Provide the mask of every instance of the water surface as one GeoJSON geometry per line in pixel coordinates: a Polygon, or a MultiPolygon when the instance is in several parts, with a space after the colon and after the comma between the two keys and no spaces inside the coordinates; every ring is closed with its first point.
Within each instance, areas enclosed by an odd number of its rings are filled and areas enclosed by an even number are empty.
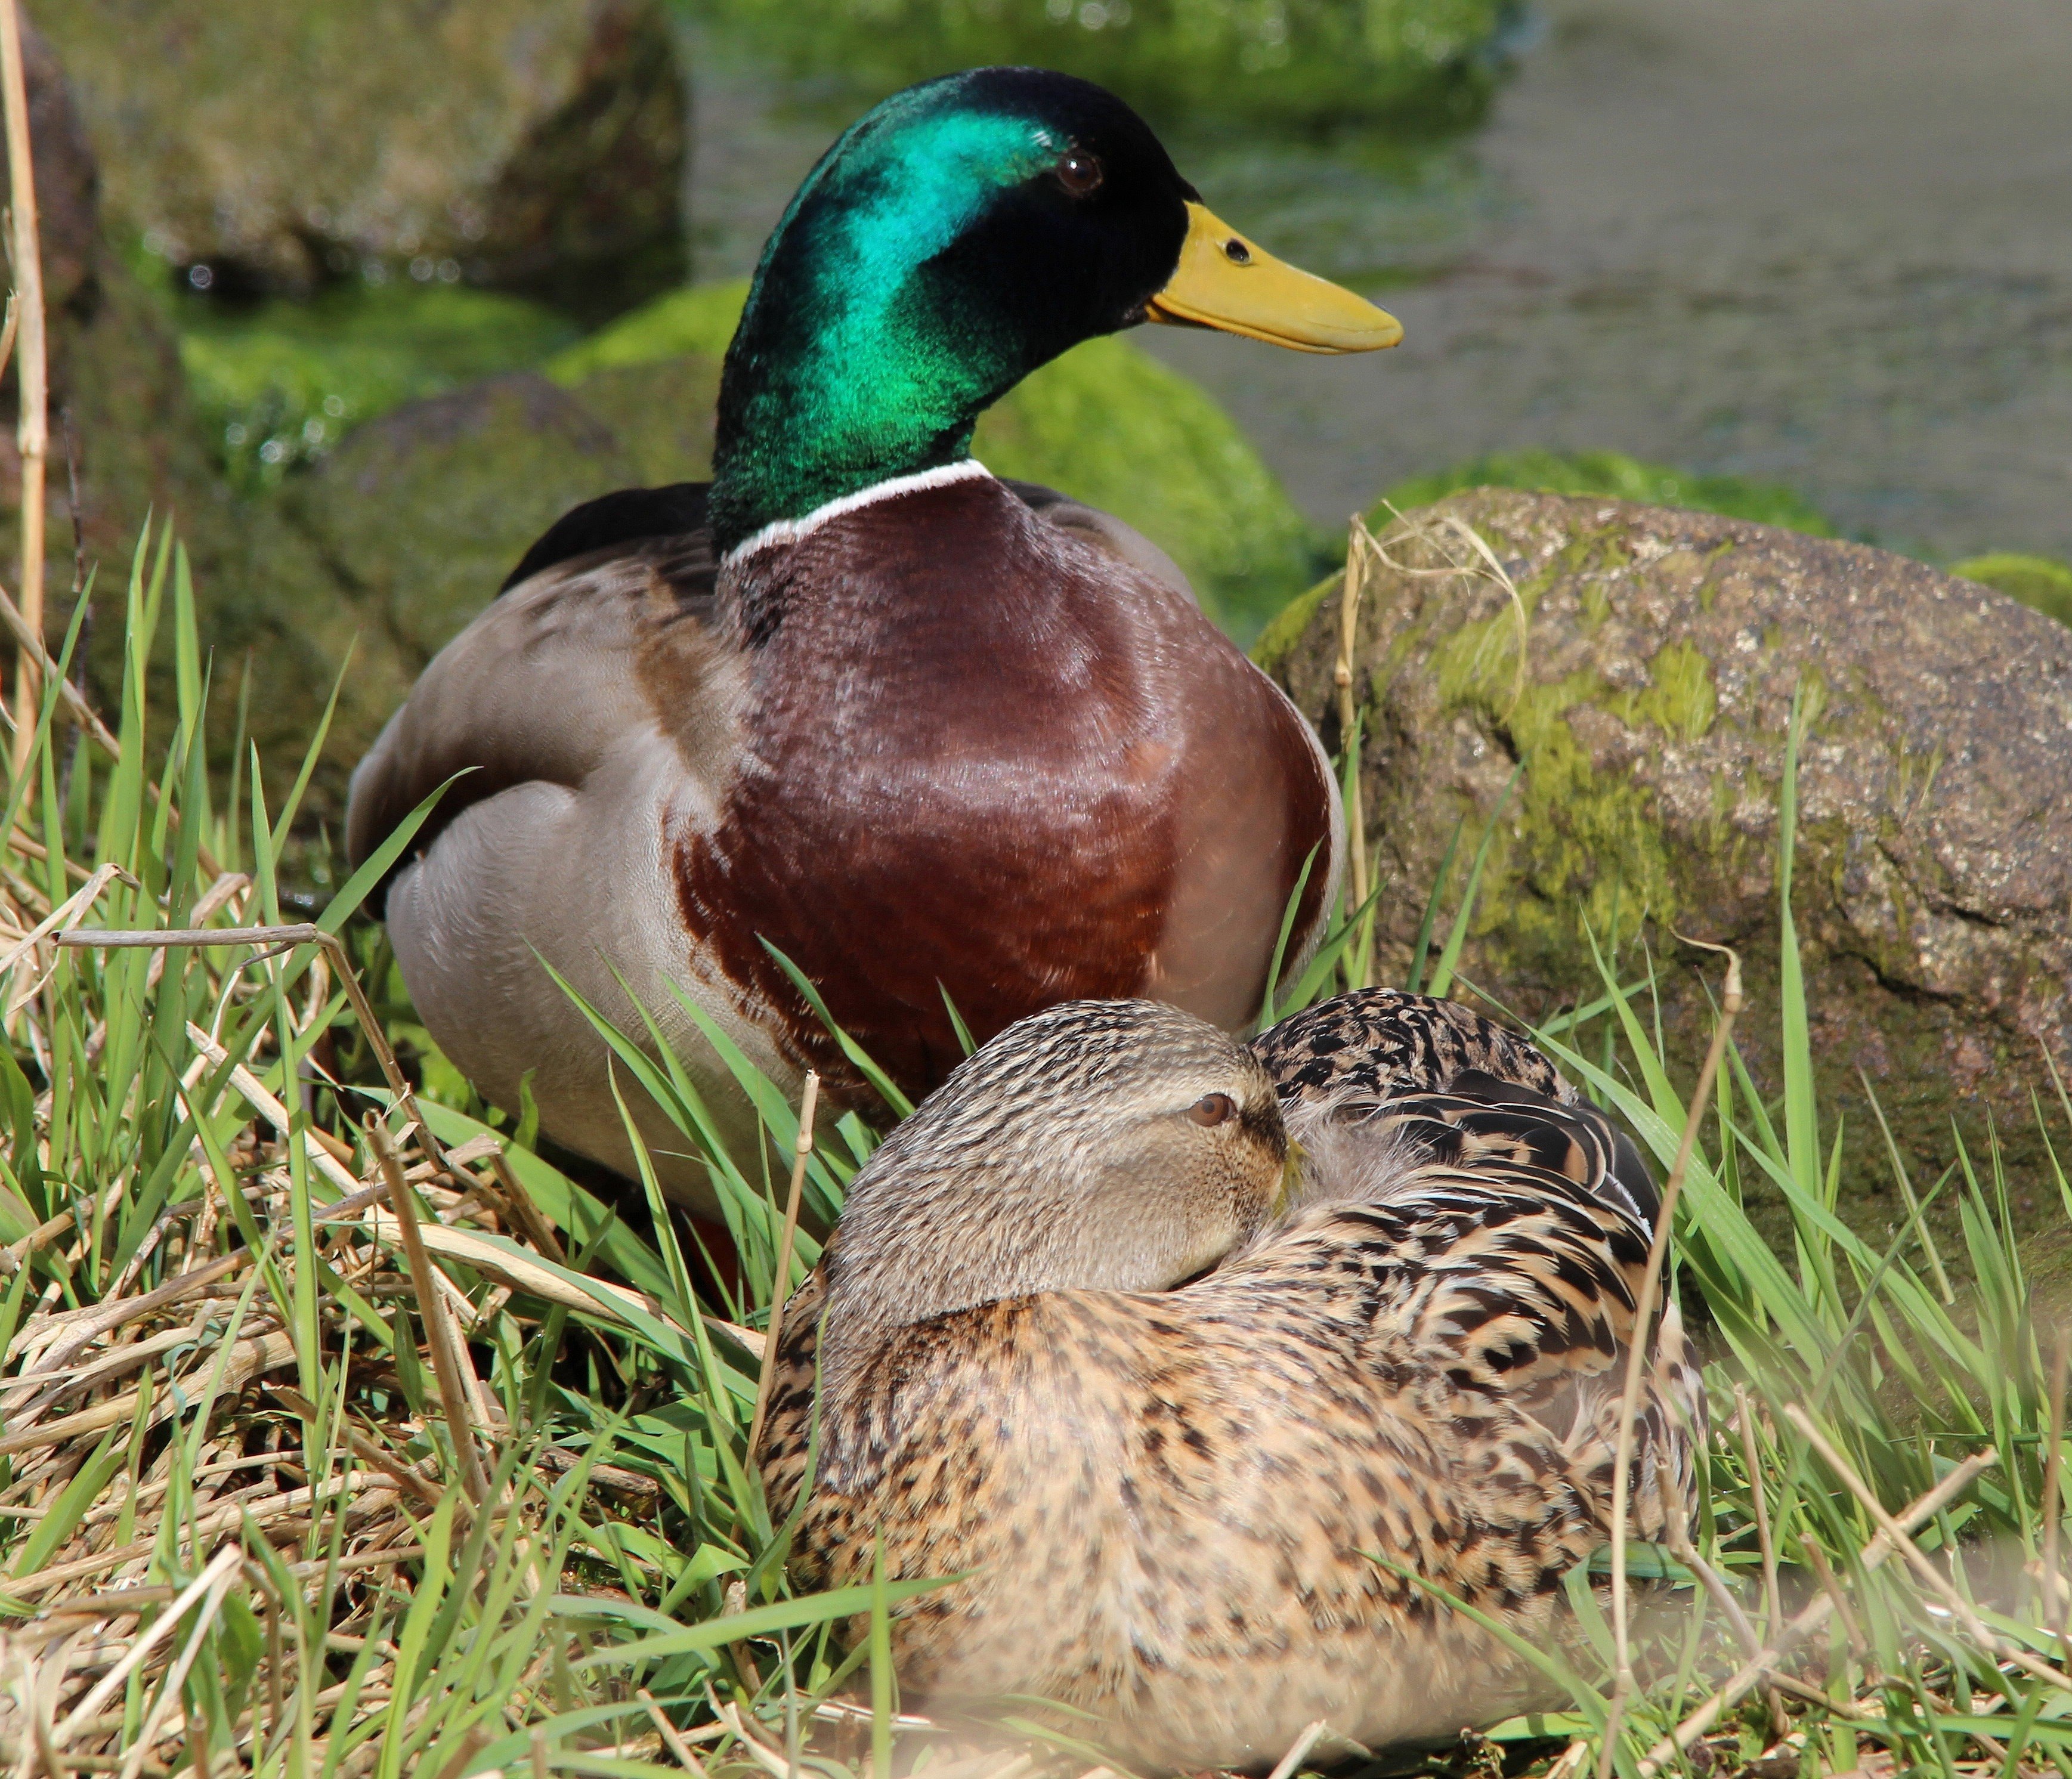
{"type": "MultiPolygon", "coordinates": [[[[1168,137],[1211,205],[1280,252],[1373,291],[1405,322],[1405,344],[1368,359],[1315,359],[1225,338],[1149,327],[1135,337],[1219,396],[1314,517],[1333,524],[1399,479],[1496,450],[1613,448],[1694,470],[1786,483],[1810,495],[1847,531],[1937,557],[2010,548],[2072,557],[2072,4],[2040,0],[1544,0],[1513,77],[1475,138],[1419,152],[1346,139],[1325,146],[1168,137]]],[[[706,277],[745,270],[786,197],[829,138],[827,116],[789,113],[771,84],[738,67],[708,61],[700,87],[693,210],[706,277]]]]}

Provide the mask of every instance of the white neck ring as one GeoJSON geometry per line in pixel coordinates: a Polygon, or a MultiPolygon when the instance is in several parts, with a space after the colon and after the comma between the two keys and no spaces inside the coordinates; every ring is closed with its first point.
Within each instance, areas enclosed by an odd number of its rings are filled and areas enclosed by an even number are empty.
{"type": "Polygon", "coordinates": [[[765,525],[726,553],[722,561],[736,562],[759,550],[776,545],[796,543],[832,520],[881,501],[968,480],[990,478],[990,472],[974,458],[889,479],[823,503],[800,517],[776,520],[765,525]]]}

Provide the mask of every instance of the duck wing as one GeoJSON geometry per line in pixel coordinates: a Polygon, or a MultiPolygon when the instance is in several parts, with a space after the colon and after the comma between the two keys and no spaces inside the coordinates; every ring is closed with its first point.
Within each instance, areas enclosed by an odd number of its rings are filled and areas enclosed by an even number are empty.
{"type": "Polygon", "coordinates": [[[1252,1047],[1275,1079],[1284,1103],[1330,1102],[1343,1095],[1383,1100],[1410,1092],[1443,1091],[1463,1071],[1478,1071],[1553,1099],[1573,1100],[1576,1092],[1545,1056],[1527,1040],[1457,1003],[1388,988],[1371,988],[1334,997],[1289,1016],[1255,1039],[1252,1047]]]}
{"type": "MultiPolygon", "coordinates": [[[[552,562],[508,589],[433,659],[353,774],[347,820],[347,853],[356,865],[371,853],[416,805],[445,780],[462,773],[420,830],[412,848],[419,856],[467,809],[514,787],[535,782],[574,789],[631,735],[683,721],[669,695],[711,673],[722,651],[712,628],[715,566],[706,530],[614,541],[552,562]]],[[[534,554],[587,510],[578,508],[535,547],[534,554]]]]}
{"type": "Polygon", "coordinates": [[[1623,1207],[1651,1227],[1660,1201],[1651,1173],[1630,1138],[1585,1103],[1545,1055],[1524,1037],[1457,1004],[1387,988],[1370,988],[1335,997],[1289,1017],[1252,1041],[1252,1047],[1275,1083],[1292,1135],[1308,1146],[1329,1148],[1341,1183],[1361,1167],[1385,1159],[1392,1147],[1441,1164],[1501,1152],[1616,1194],[1623,1207]]]}
{"type": "MultiPolygon", "coordinates": [[[[1583,1473],[1610,1472],[1611,1448],[1625,1354],[1638,1337],[1637,1303],[1660,1198],[1651,1172],[1631,1139],[1585,1100],[1530,1042],[1462,1006],[1389,989],[1367,989],[1318,1004],[1263,1033],[1252,1046],[1276,1081],[1291,1135],[1305,1148],[1306,1193],[1320,1241],[1367,1276],[1375,1323],[1412,1341],[1470,1395],[1501,1394],[1568,1442],[1583,1473]]],[[[1702,1390],[1672,1307],[1651,1332],[1655,1361],[1639,1429],[1646,1465],[1659,1459],[1681,1491],[1689,1487],[1689,1428],[1702,1428],[1702,1390]]]]}

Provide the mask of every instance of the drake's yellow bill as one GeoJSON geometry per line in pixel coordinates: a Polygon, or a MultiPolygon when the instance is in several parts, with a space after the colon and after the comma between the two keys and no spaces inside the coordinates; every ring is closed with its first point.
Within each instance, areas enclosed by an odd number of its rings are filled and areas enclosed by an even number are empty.
{"type": "Polygon", "coordinates": [[[1404,331],[1396,319],[1350,291],[1281,261],[1244,238],[1198,203],[1187,203],[1190,225],[1173,277],[1148,305],[1151,321],[1211,328],[1307,352],[1338,354],[1373,351],[1397,345],[1404,331]]]}

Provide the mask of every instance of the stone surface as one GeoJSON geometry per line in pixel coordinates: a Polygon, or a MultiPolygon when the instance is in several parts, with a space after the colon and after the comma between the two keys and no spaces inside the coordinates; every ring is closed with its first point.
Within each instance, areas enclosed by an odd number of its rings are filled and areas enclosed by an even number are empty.
{"type": "MultiPolygon", "coordinates": [[[[306,807],[315,818],[337,812],[350,769],[431,654],[487,601],[528,544],[569,505],[621,485],[702,476],[709,468],[717,368],[703,358],[593,373],[574,395],[534,375],[495,379],[404,407],[360,430],[316,474],[295,478],[278,499],[238,499],[220,477],[195,413],[167,319],[105,240],[97,165],[66,80],[47,43],[32,35],[27,42],[50,329],[53,438],[46,590],[53,639],[70,618],[75,557],[99,571],[85,651],[94,693],[106,709],[119,701],[121,592],[138,530],[149,514],[171,523],[191,555],[199,618],[224,694],[216,701],[220,746],[230,742],[240,680],[245,680],[246,732],[269,763],[286,767],[300,757],[334,683],[343,680],[330,739],[306,807]],[[76,534],[69,470],[79,471],[76,534]]],[[[14,453],[14,380],[9,375],[0,425],[0,577],[18,579],[19,463],[14,453]]]]}
{"type": "Polygon", "coordinates": [[[269,0],[213,0],[206,6],[168,6],[147,0],[68,0],[40,14],[75,80],[105,173],[110,208],[201,288],[305,291],[339,275],[451,277],[544,296],[593,318],[617,312],[680,280],[685,269],[681,203],[686,139],[685,95],[658,0],[438,0],[282,7],[269,0]]]}
{"type": "Polygon", "coordinates": [[[356,429],[314,470],[290,478],[272,502],[256,503],[286,537],[245,587],[247,603],[217,618],[217,635],[245,636],[278,677],[255,695],[275,740],[269,759],[299,752],[339,671],[351,663],[309,807],[317,817],[338,814],[350,771],[430,657],[484,606],[529,544],[569,507],[619,487],[704,478],[709,472],[718,365],[691,357],[665,364],[602,371],[567,389],[533,372],[512,373],[407,404],[356,429]]]}
{"type": "Polygon", "coordinates": [[[293,479],[281,496],[290,520],[320,554],[361,627],[402,676],[364,699],[376,724],[401,700],[417,671],[487,604],[528,545],[569,507],[619,487],[701,477],[708,471],[717,367],[688,360],[630,372],[607,372],[569,392],[534,372],[515,373],[409,404],[356,430],[313,472],[293,479]]]}
{"type": "MultiPolygon", "coordinates": [[[[1355,690],[1367,710],[1361,783],[1383,882],[1378,979],[1401,980],[1449,840],[1464,825],[1442,935],[1477,843],[1495,824],[1461,969],[1467,980],[1530,1019],[1601,994],[1591,933],[1630,983],[1657,960],[1665,1031],[1689,1078],[1711,1021],[1696,952],[1675,935],[1732,943],[1748,959],[1750,1003],[1737,1033],[1758,1084],[1778,1092],[1777,862],[1783,751],[1795,691],[1807,709],[1794,892],[1826,1132],[1846,1120],[1844,1204],[1863,1227],[1889,1223],[1900,1205],[1857,1071],[1868,1079],[1918,1181],[1933,1181],[1951,1157],[1954,1116],[1982,1169],[1988,1116],[2004,1147],[2016,1211],[2036,1227],[2064,1219],[2029,1099],[2033,1087],[2054,1103],[2043,1055],[2072,1067],[2072,631],[2000,594],[1887,553],[1724,518],[1600,500],[1481,489],[1420,510],[1388,539],[1359,611],[1355,690]],[[1478,560],[1449,520],[1474,527],[1517,585],[1517,604],[1493,576],[1451,569],[1478,560]]],[[[1335,747],[1338,594],[1330,583],[1270,627],[1258,651],[1335,747]]]]}
{"type": "Polygon", "coordinates": [[[2018,553],[1998,553],[1953,564],[1951,573],[1992,587],[2067,625],[2072,625],[2072,564],[2018,553]]]}
{"type": "MultiPolygon", "coordinates": [[[[191,557],[199,616],[226,695],[217,700],[223,746],[230,741],[238,677],[251,663],[250,733],[271,760],[298,756],[354,631],[323,561],[272,507],[237,501],[216,474],[187,395],[176,344],[161,309],[139,286],[106,241],[100,204],[101,175],[69,84],[47,42],[30,31],[24,41],[45,280],[51,395],[45,584],[48,633],[56,646],[72,617],[74,574],[96,574],[83,651],[90,689],[105,710],[119,704],[124,589],[138,535],[148,515],[174,525],[191,557]]],[[[18,585],[20,470],[14,439],[19,388],[11,364],[0,393],[0,582],[18,585]]],[[[170,664],[162,663],[152,692],[160,712],[171,709],[170,664]]]]}
{"type": "MultiPolygon", "coordinates": [[[[98,251],[98,171],[74,94],[50,43],[25,19],[23,36],[23,59],[47,305],[60,310],[73,300],[91,276],[98,251]]],[[[6,141],[0,136],[0,173],[9,166],[6,141]]]]}

